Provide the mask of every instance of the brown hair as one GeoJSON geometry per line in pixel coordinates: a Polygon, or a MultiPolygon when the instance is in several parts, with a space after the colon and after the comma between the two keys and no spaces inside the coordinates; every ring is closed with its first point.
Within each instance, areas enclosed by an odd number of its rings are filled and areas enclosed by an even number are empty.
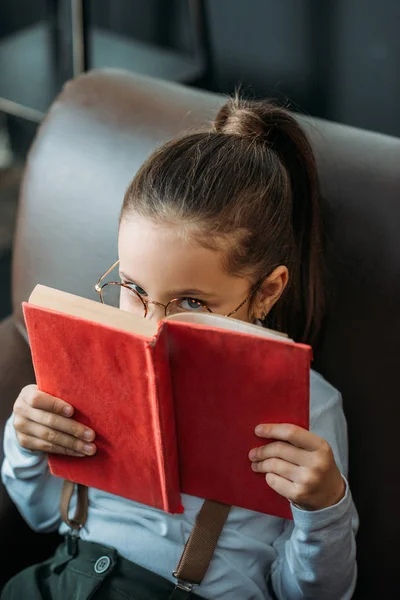
{"type": "Polygon", "coordinates": [[[191,133],[165,144],[151,155],[140,169],[127,190],[122,209],[121,218],[132,211],[158,222],[182,222],[208,247],[216,247],[222,241],[229,241],[226,268],[229,273],[251,275],[256,283],[267,276],[279,265],[286,265],[289,271],[289,283],[283,295],[268,315],[268,325],[287,333],[296,340],[312,342],[320,327],[324,306],[319,189],[315,159],[307,137],[295,119],[284,109],[267,102],[245,102],[236,98],[223,106],[216,117],[212,131],[191,133]]]}

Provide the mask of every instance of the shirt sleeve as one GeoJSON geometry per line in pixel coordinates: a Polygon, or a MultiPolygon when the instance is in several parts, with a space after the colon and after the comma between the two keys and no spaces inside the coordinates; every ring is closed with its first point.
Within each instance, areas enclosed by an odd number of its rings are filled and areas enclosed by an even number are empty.
{"type": "Polygon", "coordinates": [[[13,416],[6,423],[4,434],[4,450],[5,458],[2,466],[1,477],[9,495],[17,507],[21,515],[33,530],[43,532],[48,532],[56,530],[61,522],[59,506],[63,480],[52,475],[48,467],[47,454],[40,452],[35,452],[22,448],[19,444],[13,424],[13,416]]]}
{"type": "Polygon", "coordinates": [[[273,545],[278,555],[272,566],[270,582],[277,600],[350,600],[353,594],[357,576],[355,536],[358,528],[358,517],[346,478],[348,458],[347,426],[342,407],[341,395],[336,390],[330,400],[311,417],[310,429],[329,443],[333,451],[336,462],[345,480],[346,488],[345,495],[336,505],[317,511],[304,511],[292,505],[293,522],[288,521],[282,533],[273,545]]]}

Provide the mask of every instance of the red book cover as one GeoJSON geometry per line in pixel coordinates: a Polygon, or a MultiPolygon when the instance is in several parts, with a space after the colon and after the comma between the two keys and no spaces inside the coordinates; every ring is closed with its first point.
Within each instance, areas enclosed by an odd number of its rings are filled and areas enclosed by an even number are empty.
{"type": "Polygon", "coordinates": [[[157,347],[153,346],[143,337],[90,321],[28,304],[24,304],[24,312],[31,348],[37,383],[40,390],[62,399],[74,406],[74,419],[92,428],[96,433],[97,454],[90,457],[78,458],[54,454],[49,455],[50,470],[55,475],[137,501],[173,513],[182,512],[179,485],[176,440],[168,363],[163,364],[163,360],[168,360],[164,335],[159,336],[157,347]]]}
{"type": "Polygon", "coordinates": [[[308,346],[229,331],[224,331],[170,321],[168,325],[173,393],[179,453],[181,492],[285,518],[292,518],[289,502],[266,484],[265,475],[251,471],[248,455],[250,449],[268,443],[255,435],[254,430],[258,424],[290,422],[308,429],[309,425],[309,380],[311,351],[308,346]]]}
{"type": "Polygon", "coordinates": [[[201,324],[191,322],[191,316],[165,319],[157,329],[145,321],[127,313],[54,290],[46,299],[46,288],[39,286],[45,294],[44,306],[36,306],[33,293],[30,302],[23,305],[39,389],[62,399],[75,407],[75,419],[95,429],[97,450],[96,456],[82,458],[49,455],[50,470],[56,475],[170,512],[181,512],[180,494],[184,493],[286,518],[292,518],[289,502],[267,486],[264,475],[252,472],[248,455],[251,448],[268,443],[253,434],[258,423],[288,422],[309,428],[309,378],[311,351],[309,347],[289,340],[264,337],[267,333],[256,327],[214,315],[202,315],[201,324]],[[73,308],[71,300],[85,307],[84,311],[73,308]],[[58,300],[67,298],[62,311],[58,300]]]}

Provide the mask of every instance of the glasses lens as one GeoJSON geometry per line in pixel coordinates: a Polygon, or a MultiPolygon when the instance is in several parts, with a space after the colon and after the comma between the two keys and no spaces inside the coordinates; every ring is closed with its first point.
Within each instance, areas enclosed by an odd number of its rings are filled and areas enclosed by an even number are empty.
{"type": "Polygon", "coordinates": [[[183,298],[171,301],[167,306],[166,311],[167,316],[176,314],[189,312],[204,313],[208,313],[209,311],[206,306],[206,305],[195,299],[189,298],[183,298]]]}
{"type": "Polygon", "coordinates": [[[102,291],[103,302],[108,305],[130,312],[137,314],[140,316],[144,316],[145,306],[140,296],[130,288],[120,285],[110,283],[103,286],[102,291]]]}

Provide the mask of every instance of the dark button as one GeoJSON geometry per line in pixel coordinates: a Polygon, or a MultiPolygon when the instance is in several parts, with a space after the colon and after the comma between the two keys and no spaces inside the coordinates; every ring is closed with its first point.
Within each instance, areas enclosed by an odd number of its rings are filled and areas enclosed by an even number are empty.
{"type": "Polygon", "coordinates": [[[96,562],[94,566],[94,570],[97,574],[101,574],[107,571],[110,566],[111,562],[110,558],[107,556],[101,556],[96,562]]]}

